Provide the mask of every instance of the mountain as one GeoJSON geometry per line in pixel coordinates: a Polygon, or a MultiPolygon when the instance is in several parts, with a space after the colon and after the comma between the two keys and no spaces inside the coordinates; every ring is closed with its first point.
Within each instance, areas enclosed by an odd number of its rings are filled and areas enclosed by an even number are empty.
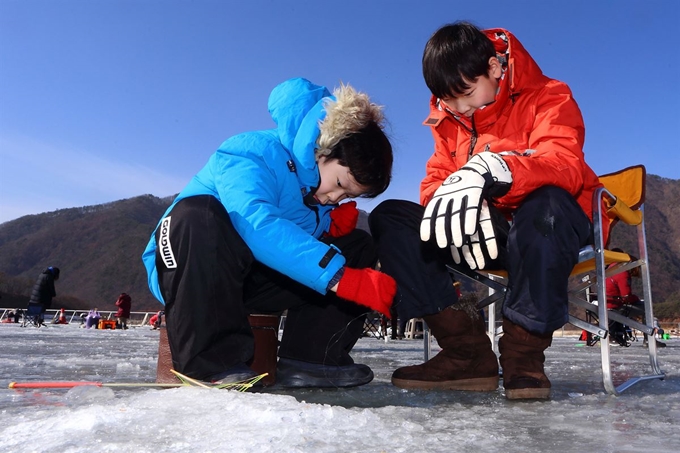
{"type": "MultiPolygon", "coordinates": [[[[47,213],[26,216],[0,225],[0,307],[25,306],[32,287],[39,274],[49,265],[61,268],[60,278],[56,283],[57,297],[52,306],[79,309],[95,307],[103,310],[115,308],[113,304],[121,292],[126,292],[133,297],[133,311],[156,311],[160,306],[147,289],[146,273],[141,261],[141,255],[158,221],[172,201],[172,197],[158,198],[151,195],[145,195],[101,205],[65,209],[47,213]]],[[[645,213],[650,267],[656,315],[672,318],[680,317],[680,189],[680,181],[648,175],[647,179],[645,213]]],[[[619,247],[635,255],[637,248],[634,228],[620,226],[613,229],[610,247],[619,247]]],[[[361,214],[359,227],[367,228],[366,213],[361,214]]],[[[636,293],[643,294],[638,287],[636,293]]]]}
{"type": "MultiPolygon", "coordinates": [[[[160,306],[147,289],[146,273],[141,260],[141,255],[158,221],[171,202],[172,197],[162,199],[149,195],[137,197],[100,205],[60,210],[42,214],[25,216],[0,225],[0,288],[2,292],[27,296],[39,274],[48,266],[60,267],[60,278],[56,283],[57,298],[53,301],[53,306],[69,308],[84,308],[115,309],[114,303],[121,292],[126,292],[133,297],[133,311],[156,311],[160,306]]],[[[4,295],[0,305],[7,306],[6,299],[15,300],[4,295]]],[[[28,297],[24,297],[23,305],[27,303],[28,297]]]]}

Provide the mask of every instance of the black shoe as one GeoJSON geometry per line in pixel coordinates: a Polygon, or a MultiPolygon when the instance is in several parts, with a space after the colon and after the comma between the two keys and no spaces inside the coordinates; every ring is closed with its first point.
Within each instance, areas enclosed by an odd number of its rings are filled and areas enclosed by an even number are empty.
{"type": "Polygon", "coordinates": [[[206,382],[219,385],[226,384],[231,384],[249,380],[259,375],[244,364],[238,364],[222,372],[211,376],[203,380],[206,382]]]}
{"type": "Polygon", "coordinates": [[[303,387],[322,388],[352,387],[363,385],[372,381],[374,376],[372,371],[367,365],[357,364],[338,366],[332,366],[317,364],[284,358],[280,358],[278,362],[276,384],[286,388],[305,388],[303,387]]]}

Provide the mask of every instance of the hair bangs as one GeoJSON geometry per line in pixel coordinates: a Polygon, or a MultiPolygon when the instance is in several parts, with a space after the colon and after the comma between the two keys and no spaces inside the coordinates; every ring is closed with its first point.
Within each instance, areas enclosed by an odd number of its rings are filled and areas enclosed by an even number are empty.
{"type": "Polygon", "coordinates": [[[488,73],[489,67],[489,59],[495,55],[495,50],[491,41],[484,33],[472,24],[465,22],[458,22],[443,27],[434,33],[426,45],[422,60],[423,74],[426,84],[434,96],[438,98],[455,97],[460,95],[470,88],[470,83],[475,81],[479,77],[488,73]]]}

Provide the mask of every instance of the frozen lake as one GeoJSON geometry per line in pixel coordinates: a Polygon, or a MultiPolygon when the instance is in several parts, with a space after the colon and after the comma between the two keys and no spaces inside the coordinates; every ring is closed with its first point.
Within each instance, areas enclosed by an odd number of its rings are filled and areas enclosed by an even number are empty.
{"type": "MultiPolygon", "coordinates": [[[[599,452],[680,451],[680,339],[667,340],[668,347],[659,350],[660,364],[668,378],[639,383],[616,398],[603,392],[598,347],[587,347],[575,337],[555,338],[547,354],[546,371],[553,384],[552,400],[540,402],[506,401],[501,385],[497,392],[485,393],[407,391],[392,387],[389,379],[395,367],[422,362],[422,340],[388,341],[362,337],[353,353],[355,360],[373,367],[375,381],[355,389],[276,391],[249,393],[188,387],[169,389],[141,388],[81,387],[68,390],[8,390],[9,382],[55,381],[154,382],[159,332],[146,327],[117,330],[85,330],[75,324],[22,328],[15,324],[0,324],[0,452],[17,452],[273,452],[489,452],[599,452]]],[[[649,372],[646,348],[638,341],[628,348],[612,347],[614,377],[622,381],[630,374],[649,372]]]]}

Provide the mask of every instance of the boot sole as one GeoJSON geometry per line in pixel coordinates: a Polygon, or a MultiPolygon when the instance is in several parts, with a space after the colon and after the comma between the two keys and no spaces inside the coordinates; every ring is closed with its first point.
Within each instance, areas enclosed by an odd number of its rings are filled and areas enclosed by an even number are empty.
{"type": "Polygon", "coordinates": [[[442,381],[424,381],[392,378],[392,384],[399,388],[412,390],[454,390],[471,391],[488,392],[497,390],[499,382],[499,376],[493,376],[495,377],[478,378],[442,381]]]}
{"type": "Polygon", "coordinates": [[[550,395],[550,388],[524,388],[520,389],[506,389],[506,399],[510,400],[527,399],[549,399],[550,395]]]}
{"type": "Polygon", "coordinates": [[[348,379],[326,378],[293,377],[279,379],[277,376],[276,387],[287,388],[348,388],[355,387],[367,384],[371,382],[373,378],[372,373],[371,375],[361,379],[348,379]]]}
{"type": "Polygon", "coordinates": [[[374,377],[374,373],[368,366],[357,364],[335,367],[315,364],[284,358],[280,358],[278,362],[276,382],[278,387],[289,388],[344,388],[360,386],[367,384],[372,381],[374,377]]]}

